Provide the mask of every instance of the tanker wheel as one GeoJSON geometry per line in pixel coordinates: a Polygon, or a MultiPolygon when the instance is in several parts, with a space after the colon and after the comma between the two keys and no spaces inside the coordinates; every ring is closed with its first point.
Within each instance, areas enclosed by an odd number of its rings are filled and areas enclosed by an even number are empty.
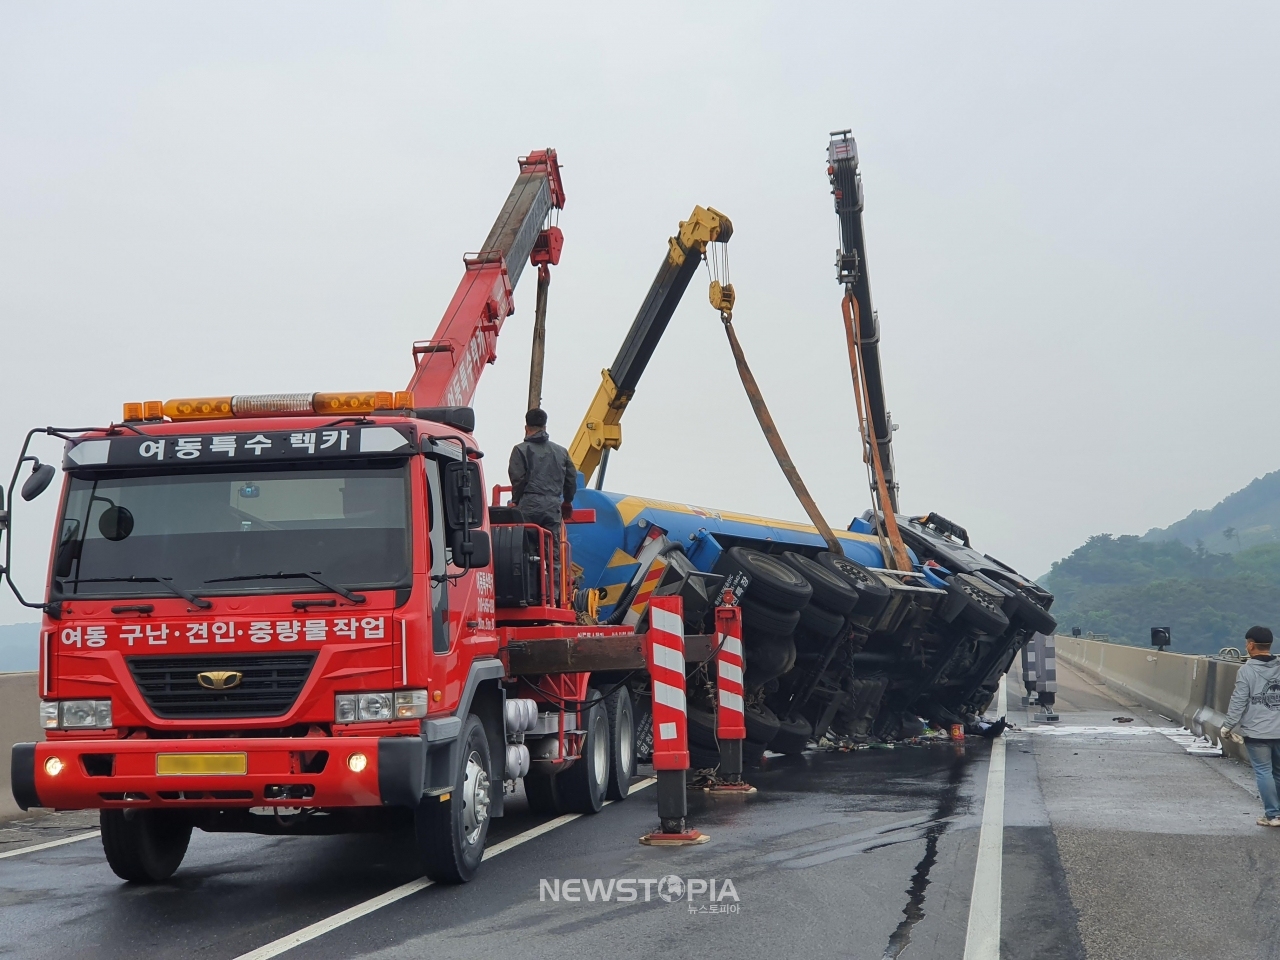
{"type": "Polygon", "coordinates": [[[424,797],[415,812],[415,831],[418,849],[424,863],[426,875],[436,882],[457,884],[470,881],[481,863],[490,821],[489,813],[491,781],[489,773],[492,768],[487,737],[482,722],[474,715],[470,715],[463,725],[459,738],[459,763],[452,791],[440,797],[424,797]]]}
{"type": "Polygon", "coordinates": [[[604,706],[595,690],[590,690],[587,700],[596,702],[587,710],[583,726],[586,731],[580,758],[568,769],[558,775],[558,790],[567,813],[597,814],[604,806],[610,777],[610,727],[604,706]]]}
{"type": "Polygon", "coordinates": [[[128,811],[114,810],[100,810],[101,839],[108,863],[114,873],[123,880],[135,883],[156,883],[166,880],[175,872],[185,856],[193,827],[181,814],[168,811],[144,810],[128,811]]]}
{"type": "Polygon", "coordinates": [[[559,816],[567,811],[561,795],[557,775],[533,769],[523,778],[524,788],[530,811],[543,816],[559,816]]]}
{"type": "Polygon", "coordinates": [[[769,749],[782,754],[792,756],[798,756],[804,753],[813,734],[813,729],[809,721],[800,715],[792,719],[779,719],[779,727],[778,731],[769,743],[769,749]]]}

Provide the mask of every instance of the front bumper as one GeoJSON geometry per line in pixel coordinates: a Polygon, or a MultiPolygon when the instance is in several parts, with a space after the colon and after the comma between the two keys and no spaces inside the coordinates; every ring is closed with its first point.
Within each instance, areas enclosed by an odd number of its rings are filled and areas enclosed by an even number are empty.
{"type": "Polygon", "coordinates": [[[416,806],[423,794],[426,745],[420,736],[393,737],[257,738],[209,738],[173,740],[68,740],[14,745],[11,758],[12,790],[21,809],[39,806],[58,809],[145,808],[227,808],[261,806],[333,808],[345,807],[416,806]],[[157,756],[166,754],[245,754],[247,763],[244,774],[158,774],[157,756]],[[359,773],[349,768],[348,757],[362,753],[367,763],[359,773]],[[51,776],[45,765],[52,756],[61,761],[61,772],[51,776]]]}

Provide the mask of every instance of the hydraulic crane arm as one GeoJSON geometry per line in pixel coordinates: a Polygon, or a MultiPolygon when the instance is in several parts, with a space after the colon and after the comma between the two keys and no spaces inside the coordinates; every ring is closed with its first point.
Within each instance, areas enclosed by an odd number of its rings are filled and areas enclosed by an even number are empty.
{"type": "Polygon", "coordinates": [[[898,487],[895,478],[892,451],[892,424],[886,405],[878,348],[880,337],[878,319],[871,302],[862,219],[863,193],[855,140],[847,130],[833,133],[828,148],[828,171],[840,226],[841,241],[837,259],[838,280],[856,303],[861,362],[865,376],[867,408],[866,415],[872,429],[890,502],[885,508],[896,512],[898,487]]]}
{"type": "Polygon", "coordinates": [[[689,219],[680,223],[678,233],[668,240],[669,248],[611,368],[602,371],[602,381],[569,448],[570,458],[588,481],[607,452],[621,445],[621,418],[649,361],[688,285],[701,262],[709,243],[726,243],[732,235],[732,224],[726,216],[712,208],[695,207],[689,219]]]}
{"type": "Polygon", "coordinates": [[[413,354],[416,368],[407,389],[413,393],[415,407],[469,406],[484,365],[496,360],[496,342],[504,321],[514,310],[512,294],[526,262],[557,264],[564,238],[558,227],[547,225],[550,212],[563,208],[565,197],[555,150],[537,150],[519,160],[520,173],[480,252],[464,256],[465,273],[432,339],[414,343],[413,354]]]}

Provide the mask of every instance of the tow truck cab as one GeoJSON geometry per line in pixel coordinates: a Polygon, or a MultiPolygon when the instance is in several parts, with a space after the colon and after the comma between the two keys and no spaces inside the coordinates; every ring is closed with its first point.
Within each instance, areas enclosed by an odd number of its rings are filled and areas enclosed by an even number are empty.
{"type": "MultiPolygon", "coordinates": [[[[234,829],[270,828],[281,816],[250,816],[322,808],[341,817],[344,808],[416,807],[426,797],[447,795],[453,786],[458,734],[469,713],[482,717],[494,758],[503,756],[502,698],[488,527],[472,413],[467,407],[373,412],[379,407],[408,406],[407,394],[243,398],[174,402],[126,412],[126,423],[69,440],[40,641],[41,720],[47,740],[14,748],[14,791],[22,805],[77,809],[204,809],[234,829]]],[[[502,771],[490,771],[490,814],[502,812],[502,771]]]]}

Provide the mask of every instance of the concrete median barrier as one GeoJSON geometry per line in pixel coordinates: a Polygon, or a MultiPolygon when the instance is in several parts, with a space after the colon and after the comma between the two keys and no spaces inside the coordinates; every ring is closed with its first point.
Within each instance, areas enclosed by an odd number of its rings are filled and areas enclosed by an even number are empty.
{"type": "Polygon", "coordinates": [[[12,796],[10,774],[10,748],[13,743],[38,741],[44,739],[39,723],[38,712],[39,697],[37,673],[0,673],[0,747],[4,747],[0,763],[0,822],[22,815],[12,796]]]}
{"type": "Polygon", "coordinates": [[[1226,713],[1240,663],[1234,660],[1161,652],[1154,649],[1058,635],[1056,641],[1058,658],[1183,726],[1195,734],[1223,747],[1224,753],[1242,761],[1246,760],[1242,745],[1220,738],[1220,729],[1226,713]]]}

